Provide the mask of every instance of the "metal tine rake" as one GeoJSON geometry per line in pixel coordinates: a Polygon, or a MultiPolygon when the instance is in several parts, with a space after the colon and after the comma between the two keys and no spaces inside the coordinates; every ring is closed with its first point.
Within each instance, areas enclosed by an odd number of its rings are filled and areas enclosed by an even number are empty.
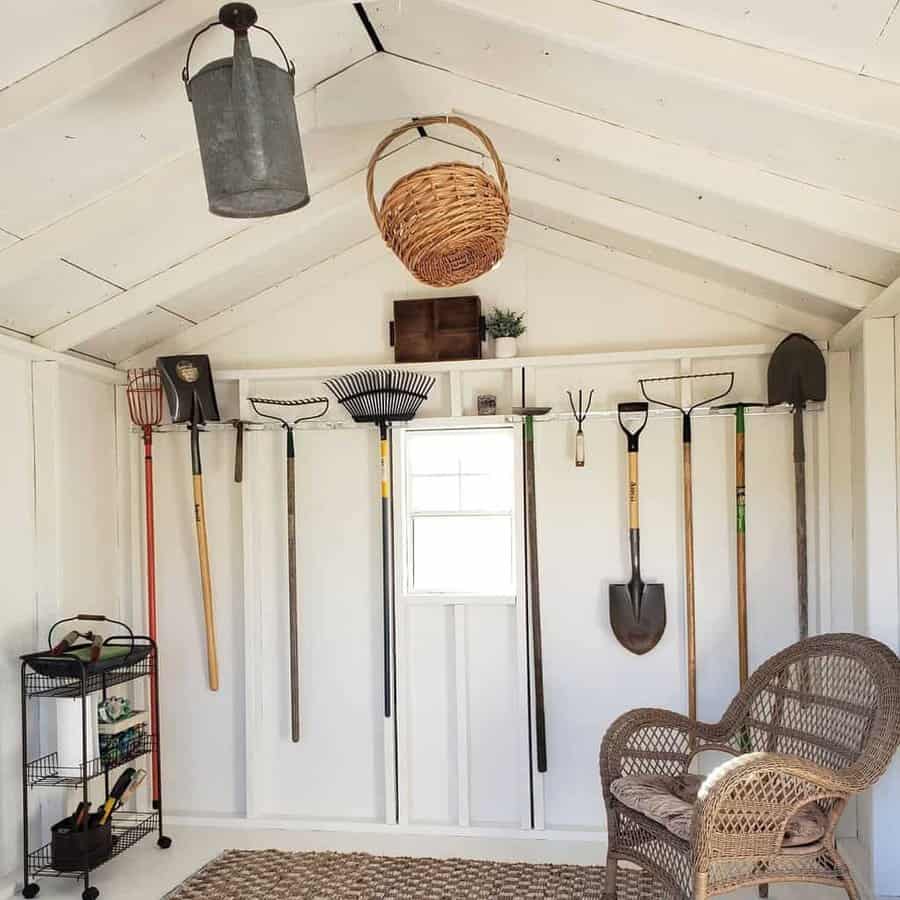
{"type": "MultiPolygon", "coordinates": [[[[148,626],[149,635],[153,641],[157,641],[157,629],[154,496],[152,444],[153,428],[161,423],[163,414],[163,394],[161,374],[156,367],[129,369],[127,373],[126,393],[131,421],[142,430],[144,450],[146,539],[148,626]]],[[[159,802],[160,773],[157,740],[157,705],[153,696],[154,686],[151,678],[151,728],[154,740],[153,759],[153,800],[159,802]]]]}
{"type": "Polygon", "coordinates": [[[696,720],[697,716],[696,610],[695,597],[692,484],[691,415],[698,407],[711,404],[727,396],[733,390],[735,374],[732,370],[719,372],[641,379],[639,381],[641,392],[647,401],[680,412],[682,416],[683,474],[683,499],[685,542],[685,563],[688,675],[688,705],[690,718],[696,720]],[[686,406],[666,401],[649,395],[646,385],[667,382],[680,382],[704,378],[729,378],[728,386],[725,390],[686,406]]]}
{"type": "Polygon", "coordinates": [[[300,741],[299,632],[299,618],[296,561],[296,502],[294,428],[299,422],[319,418],[327,413],[330,403],[327,397],[315,397],[292,400],[250,397],[249,402],[257,416],[280,422],[286,431],[286,489],[288,552],[290,668],[291,702],[291,734],[294,744],[300,741]],[[295,418],[285,418],[273,412],[266,412],[260,407],[270,407],[285,410],[303,411],[295,418]],[[311,407],[321,407],[309,413],[311,407]]]}

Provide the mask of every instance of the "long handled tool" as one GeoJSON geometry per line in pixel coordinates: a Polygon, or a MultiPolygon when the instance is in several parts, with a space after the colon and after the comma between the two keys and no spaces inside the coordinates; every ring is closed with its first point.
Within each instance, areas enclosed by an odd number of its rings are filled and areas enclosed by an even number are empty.
{"type": "Polygon", "coordinates": [[[288,555],[289,610],[290,671],[291,691],[291,726],[292,742],[297,743],[300,739],[299,635],[299,614],[297,592],[296,551],[296,506],[294,428],[299,422],[321,417],[328,411],[329,401],[326,397],[315,397],[296,400],[285,400],[251,397],[249,401],[257,415],[281,423],[286,432],[286,487],[288,555]],[[296,418],[284,418],[274,413],[266,412],[260,407],[289,408],[295,411],[304,410],[296,418]]]}
{"type": "Polygon", "coordinates": [[[748,408],[763,407],[767,404],[738,402],[714,407],[718,410],[734,410],[735,416],[736,549],[739,670],[740,687],[744,686],[749,674],[746,539],[746,432],[745,412],[748,408]]]}
{"type": "Polygon", "coordinates": [[[530,600],[530,607],[534,668],[535,714],[537,762],[537,771],[544,774],[547,770],[546,722],[544,697],[541,610],[540,599],[540,571],[538,550],[534,442],[534,417],[547,414],[552,407],[523,407],[513,409],[514,414],[524,417],[524,467],[527,528],[528,589],[530,600]]]}
{"type": "Polygon", "coordinates": [[[620,426],[627,437],[628,465],[629,538],[631,567],[631,580],[626,584],[611,584],[609,589],[611,628],[621,644],[635,654],[642,655],[654,649],[666,629],[666,612],[664,586],[660,584],[647,584],[642,580],[640,568],[640,537],[638,471],[639,439],[648,421],[649,407],[648,402],[630,402],[618,404],[618,418],[620,426]],[[643,415],[637,428],[629,428],[624,418],[630,414],[643,415]]]}
{"type": "Polygon", "coordinates": [[[700,406],[711,404],[727,395],[732,390],[734,382],[734,371],[644,379],[639,381],[642,393],[647,401],[678,411],[682,416],[683,496],[683,505],[685,541],[685,580],[688,674],[688,705],[690,719],[697,719],[696,612],[695,597],[693,521],[692,464],[692,440],[691,415],[700,406]],[[702,378],[729,378],[728,388],[723,391],[686,406],[651,397],[647,392],[646,385],[654,383],[692,381],[702,378]]]}
{"type": "MultiPolygon", "coordinates": [[[[127,376],[126,394],[132,422],[142,430],[144,453],[146,538],[148,629],[150,638],[156,643],[157,637],[156,573],[155,560],[155,528],[152,449],[153,428],[161,423],[163,410],[161,377],[158,368],[146,369],[129,369],[127,376]]],[[[153,760],[153,801],[158,805],[160,774],[159,750],[154,739],[153,760]]],[[[158,734],[157,719],[157,706],[154,695],[154,684],[151,678],[150,685],[151,729],[154,737],[158,734]]]]}
{"type": "Polygon", "coordinates": [[[827,384],[825,358],[816,343],[803,334],[793,333],[786,337],[775,350],[770,360],[768,370],[768,399],[770,405],[786,403],[793,407],[793,429],[796,519],[797,574],[800,639],[808,637],[808,580],[805,451],[803,412],[808,401],[825,401],[827,384]]]}
{"type": "Polygon", "coordinates": [[[392,719],[393,687],[393,670],[392,666],[394,633],[392,559],[392,532],[389,429],[392,422],[412,420],[436,381],[433,377],[413,372],[382,369],[361,371],[328,379],[324,382],[356,422],[376,424],[379,428],[380,444],[382,514],[383,641],[384,647],[384,719],[392,719]]]}
{"type": "Polygon", "coordinates": [[[218,691],[219,679],[214,613],[199,440],[200,429],[206,421],[218,421],[220,417],[215,395],[209,357],[205,355],[158,357],[157,366],[161,373],[173,423],[189,421],[190,428],[194,507],[204,612],[207,652],[209,688],[218,691]]]}

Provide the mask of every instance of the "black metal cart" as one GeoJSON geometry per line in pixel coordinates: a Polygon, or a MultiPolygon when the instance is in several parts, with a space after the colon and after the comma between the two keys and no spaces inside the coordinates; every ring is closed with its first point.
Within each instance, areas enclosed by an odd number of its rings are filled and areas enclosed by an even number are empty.
{"type": "Polygon", "coordinates": [[[90,883],[91,871],[127,850],[148,834],[158,831],[157,845],[164,850],[171,846],[171,839],[163,834],[163,815],[159,760],[159,733],[146,732],[123,753],[110,753],[94,758],[88,757],[88,695],[99,692],[105,701],[110,688],[147,677],[152,680],[151,702],[155,707],[152,721],[158,722],[158,656],[156,643],[147,636],[135,636],[128,625],[103,616],[80,615],[54,624],[48,636],[49,651],[22,655],[21,673],[22,754],[24,898],[34,898],[39,892],[38,877],[61,877],[84,881],[83,900],[96,900],[100,891],[90,883]],[[154,801],[152,810],[138,812],[119,809],[111,815],[111,847],[101,858],[89,858],[86,850],[82,860],[62,866],[53,857],[52,843],[48,842],[34,850],[30,848],[29,797],[33,789],[57,786],[81,788],[83,801],[87,805],[89,782],[103,777],[105,796],[110,794],[110,772],[148,754],[154,761],[152,769],[159,799],[154,801]],[[72,698],[81,700],[82,740],[81,765],[60,767],[57,751],[29,761],[28,754],[29,711],[28,701],[33,698],[72,698]],[[84,659],[87,644],[76,644],[61,652],[52,652],[53,630],[63,622],[84,621],[106,621],[122,627],[128,633],[107,638],[102,646],[119,653],[118,657],[91,662],[84,659]]]}

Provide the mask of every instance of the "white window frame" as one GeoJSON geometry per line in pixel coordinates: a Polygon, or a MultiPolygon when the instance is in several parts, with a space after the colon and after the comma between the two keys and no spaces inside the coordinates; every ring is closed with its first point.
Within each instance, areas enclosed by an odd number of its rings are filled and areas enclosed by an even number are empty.
{"type": "MultiPolygon", "coordinates": [[[[524,548],[521,538],[523,516],[521,469],[521,450],[515,425],[501,426],[466,425],[453,428],[422,427],[397,429],[395,433],[395,472],[395,581],[397,598],[409,603],[470,604],[515,605],[518,597],[524,596],[524,586],[520,572],[523,568],[524,548]],[[412,516],[409,505],[411,475],[408,470],[406,437],[411,432],[431,431],[435,432],[480,430],[485,428],[507,432],[511,443],[511,463],[513,467],[513,501],[510,513],[512,524],[512,591],[508,593],[413,591],[413,543],[411,530],[412,516]]],[[[500,518],[507,514],[494,511],[466,510],[416,513],[416,517],[469,518],[479,517],[500,518]]]]}

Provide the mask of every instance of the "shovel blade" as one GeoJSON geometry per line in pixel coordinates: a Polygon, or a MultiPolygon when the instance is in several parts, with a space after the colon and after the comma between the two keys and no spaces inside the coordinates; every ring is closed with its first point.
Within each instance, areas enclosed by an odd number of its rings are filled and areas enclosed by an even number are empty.
{"type": "Polygon", "coordinates": [[[205,355],[184,355],[157,358],[157,367],[161,373],[163,385],[169,405],[172,421],[177,423],[192,420],[196,408],[200,422],[219,421],[220,415],[216,400],[209,357],[205,355]]]}
{"type": "Polygon", "coordinates": [[[801,406],[808,401],[824,401],[826,397],[826,362],[821,351],[814,341],[801,333],[794,333],[787,336],[774,351],[768,365],[768,400],[770,404],[788,403],[792,405],[801,406]]]}
{"type": "Polygon", "coordinates": [[[610,621],[615,636],[626,649],[638,655],[643,655],[655,647],[666,630],[666,612],[664,586],[657,584],[644,584],[639,586],[636,597],[632,596],[630,584],[614,584],[609,587],[610,613],[610,621]]]}

